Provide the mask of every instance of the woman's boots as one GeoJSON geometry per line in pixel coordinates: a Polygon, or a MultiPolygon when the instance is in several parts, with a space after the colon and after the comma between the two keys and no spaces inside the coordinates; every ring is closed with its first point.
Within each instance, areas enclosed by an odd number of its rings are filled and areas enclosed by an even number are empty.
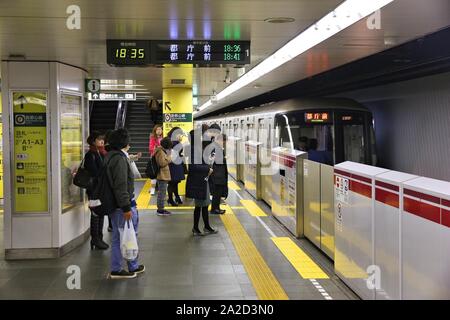
{"type": "Polygon", "coordinates": [[[91,213],[90,234],[91,232],[91,250],[97,249],[100,250],[105,250],[109,248],[109,245],[103,241],[103,226],[104,216],[100,216],[96,215],[93,213],[91,213]]]}

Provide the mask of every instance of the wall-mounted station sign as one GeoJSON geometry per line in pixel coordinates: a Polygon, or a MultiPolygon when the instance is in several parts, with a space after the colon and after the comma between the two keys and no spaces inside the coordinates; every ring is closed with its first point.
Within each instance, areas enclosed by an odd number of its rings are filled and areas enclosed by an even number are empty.
{"type": "Polygon", "coordinates": [[[137,66],[171,64],[193,64],[197,66],[216,66],[225,64],[238,65],[250,64],[250,41],[237,41],[231,40],[227,41],[223,40],[218,41],[210,40],[107,40],[107,63],[116,66],[137,66]]]}
{"type": "Polygon", "coordinates": [[[88,93],[88,100],[101,101],[106,101],[125,100],[136,100],[136,93],[129,93],[121,92],[119,93],[88,93]]]}

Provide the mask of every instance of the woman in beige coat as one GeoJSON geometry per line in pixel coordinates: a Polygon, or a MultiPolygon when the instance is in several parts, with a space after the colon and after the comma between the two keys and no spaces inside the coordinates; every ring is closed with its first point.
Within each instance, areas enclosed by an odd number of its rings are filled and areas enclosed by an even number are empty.
{"type": "Polygon", "coordinates": [[[165,196],[167,191],[168,184],[171,179],[169,164],[171,161],[172,141],[167,137],[161,140],[161,145],[156,148],[154,155],[157,163],[159,167],[159,171],[157,175],[158,186],[157,205],[157,215],[165,216],[172,213],[164,209],[165,196]]]}

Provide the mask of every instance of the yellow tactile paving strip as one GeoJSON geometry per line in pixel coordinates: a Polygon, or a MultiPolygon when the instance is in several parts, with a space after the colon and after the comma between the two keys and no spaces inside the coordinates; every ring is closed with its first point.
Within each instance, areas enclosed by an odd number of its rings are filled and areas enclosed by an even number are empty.
{"type": "Polygon", "coordinates": [[[235,182],[233,181],[228,181],[228,188],[232,190],[239,191],[237,190],[241,190],[240,186],[235,182]]]}
{"type": "Polygon", "coordinates": [[[267,214],[252,200],[247,200],[241,199],[240,201],[242,204],[247,210],[250,215],[257,217],[257,216],[262,217],[267,216],[267,214]]]}
{"type": "Polygon", "coordinates": [[[274,275],[262,256],[249,236],[237,218],[233,213],[231,209],[226,208],[228,214],[221,215],[221,219],[227,231],[242,262],[256,292],[259,299],[264,300],[289,300],[288,296],[274,275]]]}
{"type": "Polygon", "coordinates": [[[271,239],[283,254],[287,258],[291,264],[304,279],[330,279],[327,275],[311,258],[288,237],[272,237],[271,239]]]}
{"type": "MultiPolygon", "coordinates": [[[[192,210],[196,207],[192,206],[176,206],[178,207],[170,206],[166,206],[165,208],[169,210],[192,210]]],[[[227,205],[224,205],[220,208],[222,209],[229,210],[230,208],[233,209],[237,210],[240,209],[246,209],[242,206],[233,206],[231,207],[227,205]]],[[[146,207],[142,209],[156,210],[158,206],[154,205],[149,205],[146,207]]],[[[210,206],[209,209],[211,208],[210,206]]]]}
{"type": "Polygon", "coordinates": [[[151,195],[149,191],[150,191],[151,187],[151,180],[147,179],[144,185],[141,190],[139,195],[136,201],[138,209],[146,209],[150,202],[151,195]]]}

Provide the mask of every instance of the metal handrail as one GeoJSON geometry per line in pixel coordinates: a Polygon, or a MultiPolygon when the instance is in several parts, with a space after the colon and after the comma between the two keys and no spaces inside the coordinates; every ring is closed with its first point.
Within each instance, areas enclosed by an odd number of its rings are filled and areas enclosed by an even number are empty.
{"type": "Polygon", "coordinates": [[[120,128],[120,124],[122,108],[122,101],[120,101],[119,100],[116,114],[116,118],[115,127],[114,129],[116,130],[120,128]]]}
{"type": "Polygon", "coordinates": [[[123,104],[122,111],[122,115],[121,128],[124,128],[125,126],[126,118],[128,103],[126,100],[123,104]]]}

